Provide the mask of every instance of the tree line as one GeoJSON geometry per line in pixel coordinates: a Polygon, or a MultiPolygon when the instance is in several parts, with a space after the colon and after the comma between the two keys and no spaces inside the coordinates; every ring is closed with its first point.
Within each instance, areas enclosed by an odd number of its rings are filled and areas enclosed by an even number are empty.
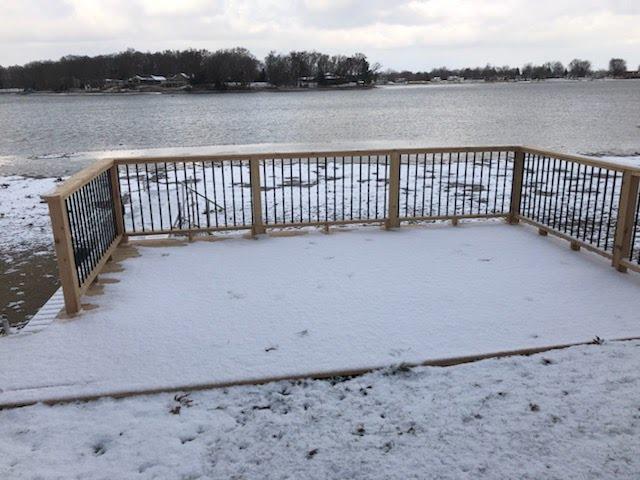
{"type": "Polygon", "coordinates": [[[263,61],[258,60],[248,49],[239,48],[223,49],[212,52],[204,49],[168,50],[161,52],[142,52],[131,49],[114,54],[93,56],[67,55],[56,61],[34,61],[21,66],[0,67],[0,88],[15,88],[50,91],[63,91],[76,88],[102,88],[106,79],[118,79],[125,80],[136,75],[160,75],[169,76],[181,73],[189,75],[192,84],[224,89],[230,84],[245,85],[257,81],[269,82],[276,86],[295,86],[301,77],[313,78],[320,84],[327,81],[329,74],[343,82],[353,81],[368,84],[374,80],[378,65],[371,66],[364,54],[344,55],[330,55],[313,51],[293,51],[287,54],[269,53],[263,61]]]}
{"type": "Polygon", "coordinates": [[[56,61],[38,61],[6,67],[0,66],[0,88],[15,88],[46,91],[63,91],[80,88],[103,88],[107,79],[118,79],[125,80],[136,75],[146,76],[156,74],[168,76],[183,73],[189,75],[191,85],[224,90],[230,86],[245,86],[252,82],[268,82],[278,87],[296,86],[303,79],[322,85],[348,82],[371,83],[379,78],[385,81],[429,81],[435,79],[448,80],[456,77],[462,79],[491,81],[528,80],[540,80],[554,78],[579,78],[595,76],[610,76],[621,78],[628,76],[626,60],[619,58],[611,58],[608,70],[594,71],[589,60],[574,59],[566,66],[558,61],[547,62],[541,65],[527,64],[521,68],[506,66],[499,67],[488,65],[484,67],[453,69],[443,67],[421,72],[387,70],[380,73],[380,65],[370,63],[364,54],[344,55],[330,55],[315,51],[293,51],[286,54],[271,52],[261,61],[247,49],[238,47],[211,52],[203,49],[167,50],[160,52],[142,52],[131,49],[110,55],[86,56],[67,55],[56,61]]]}
{"type": "Polygon", "coordinates": [[[566,67],[561,61],[553,61],[538,65],[528,63],[521,68],[506,66],[499,67],[488,65],[484,67],[453,69],[443,67],[421,72],[387,70],[379,75],[385,80],[392,81],[430,81],[435,79],[448,80],[454,78],[490,81],[529,80],[540,80],[556,78],[578,78],[610,76],[616,78],[626,78],[629,74],[626,61],[620,58],[611,58],[608,70],[594,70],[590,61],[581,59],[574,59],[566,67]]]}

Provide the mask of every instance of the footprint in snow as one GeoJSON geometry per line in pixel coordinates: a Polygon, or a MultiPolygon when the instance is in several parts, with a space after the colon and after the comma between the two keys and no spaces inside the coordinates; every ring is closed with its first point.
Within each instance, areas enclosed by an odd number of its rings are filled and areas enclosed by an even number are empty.
{"type": "Polygon", "coordinates": [[[335,256],[327,256],[322,258],[325,260],[331,260],[335,258],[335,256]]]}
{"type": "Polygon", "coordinates": [[[493,259],[491,258],[481,258],[479,259],[478,260],[478,261],[483,262],[489,262],[493,259]]]}
{"type": "Polygon", "coordinates": [[[307,329],[301,331],[296,333],[299,337],[304,337],[308,335],[309,333],[307,329]]]}
{"type": "Polygon", "coordinates": [[[235,299],[242,299],[246,297],[246,295],[235,292],[231,290],[228,290],[227,293],[230,298],[235,299]]]}
{"type": "Polygon", "coordinates": [[[278,347],[277,345],[274,346],[270,346],[266,348],[265,347],[265,352],[277,351],[278,347]]]}

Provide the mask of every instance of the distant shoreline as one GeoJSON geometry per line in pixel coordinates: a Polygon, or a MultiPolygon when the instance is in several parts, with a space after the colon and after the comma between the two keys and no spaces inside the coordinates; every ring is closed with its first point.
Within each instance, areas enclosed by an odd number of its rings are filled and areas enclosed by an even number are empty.
{"type": "Polygon", "coordinates": [[[211,89],[202,88],[186,89],[171,89],[165,88],[134,90],[122,89],[124,90],[89,90],[77,89],[62,91],[45,90],[29,91],[0,91],[0,94],[11,95],[35,96],[48,95],[72,96],[81,95],[93,95],[97,96],[102,95],[171,95],[189,95],[241,93],[249,93],[268,92],[273,93],[321,91],[339,91],[370,90],[376,88],[376,85],[358,86],[337,86],[315,87],[262,87],[258,88],[252,87],[243,88],[211,89]]]}
{"type": "Polygon", "coordinates": [[[487,84],[514,84],[531,83],[535,84],[554,83],[573,83],[619,81],[639,81],[639,78],[579,78],[573,79],[565,78],[553,79],[502,81],[465,80],[461,81],[415,81],[403,83],[394,83],[362,85],[308,87],[256,87],[217,89],[197,88],[192,89],[148,88],[137,90],[121,89],[91,90],[75,89],[63,91],[44,90],[30,91],[18,91],[14,89],[0,90],[0,95],[33,95],[37,96],[60,95],[76,96],[80,95],[95,96],[120,95],[124,96],[131,95],[173,95],[192,94],[196,95],[211,94],[254,93],[262,92],[277,93],[337,91],[370,90],[381,87],[434,86],[453,86],[487,84]]]}

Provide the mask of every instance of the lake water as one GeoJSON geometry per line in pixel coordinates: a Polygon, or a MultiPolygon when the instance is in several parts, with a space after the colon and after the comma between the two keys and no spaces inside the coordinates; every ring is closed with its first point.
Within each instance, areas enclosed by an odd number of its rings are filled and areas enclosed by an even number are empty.
{"type": "Polygon", "coordinates": [[[136,95],[0,95],[0,174],[58,175],[74,171],[91,161],[96,151],[220,145],[265,144],[293,144],[332,147],[397,145],[428,146],[527,144],[576,153],[630,155],[640,153],[640,81],[598,81],[439,85],[386,87],[364,90],[289,92],[261,92],[218,94],[136,95]]]}

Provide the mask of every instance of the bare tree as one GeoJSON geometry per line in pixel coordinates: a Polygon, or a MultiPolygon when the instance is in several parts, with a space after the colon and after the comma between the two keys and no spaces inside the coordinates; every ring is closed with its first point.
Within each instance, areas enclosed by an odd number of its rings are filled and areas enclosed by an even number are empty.
{"type": "Polygon", "coordinates": [[[591,67],[591,62],[587,60],[575,59],[569,63],[568,69],[569,71],[569,76],[576,78],[581,78],[585,77],[590,76],[592,72],[591,67]]]}
{"type": "Polygon", "coordinates": [[[621,77],[625,75],[627,70],[627,64],[625,60],[620,58],[612,58],[609,62],[609,72],[612,76],[617,77],[621,77]]]}

